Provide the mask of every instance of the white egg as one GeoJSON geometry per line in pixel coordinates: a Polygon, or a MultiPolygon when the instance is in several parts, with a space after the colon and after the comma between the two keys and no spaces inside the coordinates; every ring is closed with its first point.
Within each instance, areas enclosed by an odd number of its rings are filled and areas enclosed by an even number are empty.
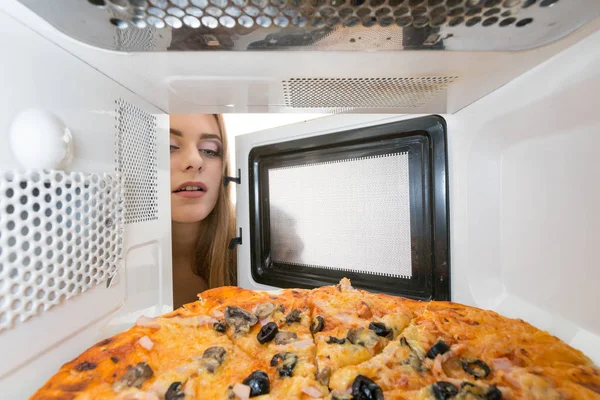
{"type": "Polygon", "coordinates": [[[73,157],[73,138],[71,132],[62,120],[51,112],[40,109],[28,109],[18,113],[12,121],[10,129],[10,143],[11,149],[17,161],[24,167],[30,169],[47,169],[64,170],[69,168],[73,157]]]}

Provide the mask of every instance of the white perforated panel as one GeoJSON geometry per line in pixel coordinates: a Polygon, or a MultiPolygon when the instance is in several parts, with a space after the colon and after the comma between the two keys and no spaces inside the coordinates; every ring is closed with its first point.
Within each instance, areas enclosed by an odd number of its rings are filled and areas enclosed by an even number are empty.
{"type": "Polygon", "coordinates": [[[117,175],[100,174],[67,173],[56,171],[35,171],[17,172],[8,171],[0,173],[0,331],[40,313],[89,288],[100,283],[116,272],[122,253],[122,235],[123,223],[122,186],[117,175]]]}
{"type": "Polygon", "coordinates": [[[458,78],[454,76],[433,76],[429,77],[404,77],[370,78],[292,78],[282,82],[283,92],[286,106],[298,108],[388,108],[418,108],[423,106],[434,97],[445,91],[449,85],[458,78]]]}
{"type": "Polygon", "coordinates": [[[117,126],[116,159],[117,171],[124,179],[126,208],[125,223],[135,223],[158,219],[157,171],[156,140],[156,117],[121,99],[116,101],[117,105],[117,126]]]}
{"type": "Polygon", "coordinates": [[[301,265],[399,277],[412,277],[409,174],[409,157],[407,153],[396,154],[282,168],[269,170],[269,184],[271,255],[273,261],[301,265]]]}

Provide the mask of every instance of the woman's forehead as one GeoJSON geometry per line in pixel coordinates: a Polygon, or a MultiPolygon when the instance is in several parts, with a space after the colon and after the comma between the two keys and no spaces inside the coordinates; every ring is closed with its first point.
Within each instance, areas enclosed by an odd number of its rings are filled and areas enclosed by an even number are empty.
{"type": "Polygon", "coordinates": [[[221,134],[217,120],[214,115],[210,114],[170,114],[170,127],[172,133],[177,132],[186,137],[194,138],[202,136],[202,134],[211,134],[216,135],[220,138],[221,134]]]}

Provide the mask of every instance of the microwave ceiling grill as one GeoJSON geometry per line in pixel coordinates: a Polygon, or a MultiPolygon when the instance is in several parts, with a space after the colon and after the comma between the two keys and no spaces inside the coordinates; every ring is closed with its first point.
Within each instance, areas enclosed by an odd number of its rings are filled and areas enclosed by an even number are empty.
{"type": "MultiPolygon", "coordinates": [[[[58,8],[46,0],[19,0],[66,34],[91,45],[121,51],[158,51],[167,50],[186,51],[209,50],[318,50],[316,43],[333,33],[340,38],[330,50],[365,50],[365,44],[359,40],[361,30],[372,28],[381,42],[389,37],[398,38],[396,31],[402,31],[402,43],[393,49],[484,50],[521,50],[534,48],[561,38],[600,15],[600,2],[587,0],[64,0],[58,8]]],[[[375,46],[371,50],[389,50],[375,46]]]]}
{"type": "Polygon", "coordinates": [[[457,77],[438,76],[434,77],[375,78],[293,78],[282,82],[284,97],[286,106],[297,108],[312,108],[316,107],[325,108],[418,108],[423,106],[436,95],[446,91],[448,85],[455,81],[457,77]]]}
{"type": "MultiPolygon", "coordinates": [[[[384,51],[402,50],[404,41],[403,28],[396,26],[387,27],[385,28],[376,26],[372,27],[367,27],[359,26],[352,28],[343,28],[336,29],[317,41],[312,46],[314,49],[322,51],[331,50],[340,50],[345,51],[360,50],[371,51],[375,50],[384,51]]],[[[436,40],[440,38],[438,34],[432,34],[431,38],[436,40]]]]}

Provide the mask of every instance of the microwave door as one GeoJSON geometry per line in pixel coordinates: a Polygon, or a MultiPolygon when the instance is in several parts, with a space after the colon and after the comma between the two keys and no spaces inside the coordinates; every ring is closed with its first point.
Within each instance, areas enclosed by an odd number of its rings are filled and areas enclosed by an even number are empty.
{"type": "Polygon", "coordinates": [[[241,182],[237,189],[237,208],[238,224],[243,235],[243,243],[238,249],[238,280],[240,285],[253,288],[276,287],[302,287],[309,288],[336,283],[343,277],[349,277],[357,287],[423,300],[450,298],[448,212],[446,154],[446,126],[444,118],[439,116],[411,117],[399,115],[338,115],[236,137],[237,168],[241,171],[241,182]]]}

